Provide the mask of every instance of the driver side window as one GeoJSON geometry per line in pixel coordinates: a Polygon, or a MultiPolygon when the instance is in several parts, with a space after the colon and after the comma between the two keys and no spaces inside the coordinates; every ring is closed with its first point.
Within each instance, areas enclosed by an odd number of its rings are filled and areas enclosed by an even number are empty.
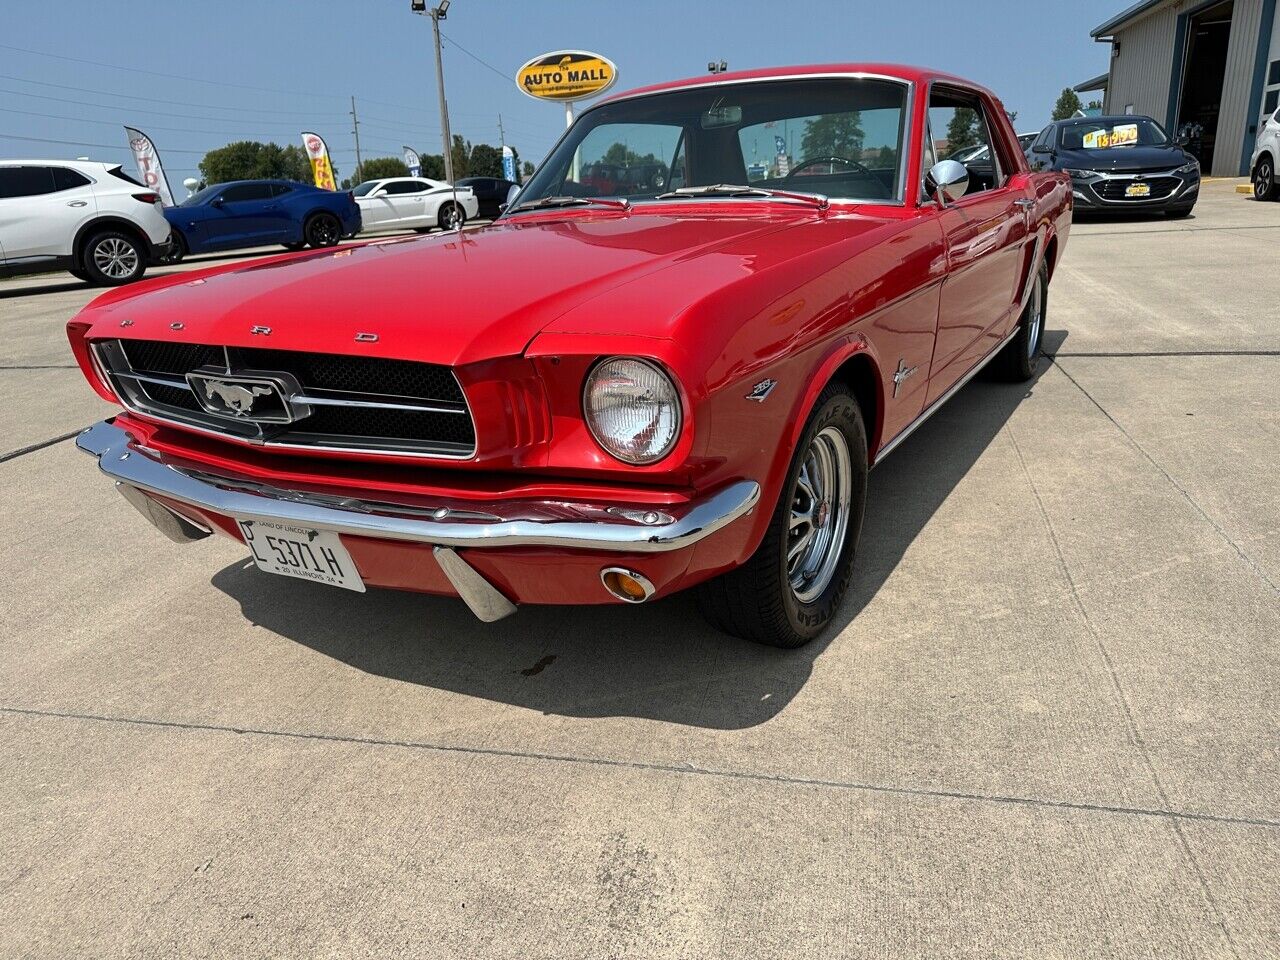
{"type": "Polygon", "coordinates": [[[936,88],[931,91],[929,106],[929,123],[934,153],[938,159],[952,159],[964,164],[969,172],[970,180],[967,195],[997,188],[1003,184],[1003,174],[981,101],[973,95],[936,88]]]}

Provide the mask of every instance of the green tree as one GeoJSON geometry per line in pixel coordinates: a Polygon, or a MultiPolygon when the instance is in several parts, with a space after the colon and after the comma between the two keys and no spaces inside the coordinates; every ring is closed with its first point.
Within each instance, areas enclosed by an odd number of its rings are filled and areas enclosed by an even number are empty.
{"type": "Polygon", "coordinates": [[[886,145],[881,147],[876,156],[875,162],[876,166],[882,169],[896,169],[898,164],[898,153],[893,147],[886,145]]]}
{"type": "Polygon", "coordinates": [[[526,160],[519,169],[523,177],[527,179],[533,175],[535,171],[535,167],[533,163],[526,160]]]}
{"type": "Polygon", "coordinates": [[[282,147],[274,142],[238,141],[208,152],[198,165],[203,180],[208,184],[247,179],[283,179],[304,182],[312,182],[312,173],[309,159],[302,147],[291,144],[282,147]]]}
{"type": "Polygon", "coordinates": [[[500,149],[486,143],[479,143],[472,147],[469,160],[468,171],[468,176],[476,176],[502,178],[502,155],[500,149]]]}
{"type": "Polygon", "coordinates": [[[1052,122],[1071,118],[1081,107],[1081,102],[1077,94],[1070,88],[1064,88],[1056,102],[1051,115],[1052,122]]]}
{"type": "Polygon", "coordinates": [[[461,135],[453,134],[452,157],[453,173],[455,180],[469,176],[469,159],[472,147],[461,135]]]}
{"type": "Polygon", "coordinates": [[[956,109],[947,127],[947,150],[949,154],[953,154],[960,150],[973,146],[979,142],[977,129],[979,120],[976,110],[962,107],[956,109]]]}
{"type": "Polygon", "coordinates": [[[1103,102],[1095,99],[1088,102],[1085,109],[1095,109],[1101,111],[1103,108],[1103,102]]]}
{"type": "Polygon", "coordinates": [[[362,160],[361,175],[363,181],[392,177],[399,177],[408,176],[409,170],[400,157],[382,157],[362,160]]]}
{"type": "Polygon", "coordinates": [[[855,159],[860,156],[863,147],[864,133],[859,112],[854,111],[848,113],[826,114],[806,122],[801,142],[801,154],[803,159],[833,156],[855,159]]]}

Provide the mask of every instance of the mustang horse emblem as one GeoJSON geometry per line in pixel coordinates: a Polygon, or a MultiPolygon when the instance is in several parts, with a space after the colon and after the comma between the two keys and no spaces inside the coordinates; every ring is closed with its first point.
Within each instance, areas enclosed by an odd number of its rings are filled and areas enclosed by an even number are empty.
{"type": "Polygon", "coordinates": [[[247,387],[214,380],[205,381],[204,389],[208,399],[213,400],[216,396],[236,416],[247,417],[250,413],[257,397],[270,395],[273,391],[268,386],[255,386],[247,387]]]}

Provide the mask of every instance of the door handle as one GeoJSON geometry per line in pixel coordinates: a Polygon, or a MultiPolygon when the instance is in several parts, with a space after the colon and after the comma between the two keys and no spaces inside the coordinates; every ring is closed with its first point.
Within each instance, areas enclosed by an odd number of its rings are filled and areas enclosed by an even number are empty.
{"type": "Polygon", "coordinates": [[[1014,205],[1024,210],[1032,210],[1036,205],[1036,201],[1029,199],[1019,199],[1014,201],[1014,205]]]}
{"type": "Polygon", "coordinates": [[[75,200],[67,202],[67,206],[72,207],[83,207],[87,205],[87,201],[79,200],[75,200]]]}

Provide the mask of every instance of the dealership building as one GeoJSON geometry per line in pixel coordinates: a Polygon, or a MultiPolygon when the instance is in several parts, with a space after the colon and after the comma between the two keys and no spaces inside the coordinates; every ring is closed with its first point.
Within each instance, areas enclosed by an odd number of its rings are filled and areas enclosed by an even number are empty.
{"type": "Polygon", "coordinates": [[[1280,23],[1276,0],[1146,0],[1133,5],[1093,30],[1091,36],[1112,46],[1109,73],[1079,86],[1077,91],[1103,91],[1104,110],[1111,114],[1142,114],[1156,118],[1171,132],[1190,132],[1205,170],[1214,176],[1248,175],[1248,166],[1260,121],[1280,107],[1280,23]]]}

